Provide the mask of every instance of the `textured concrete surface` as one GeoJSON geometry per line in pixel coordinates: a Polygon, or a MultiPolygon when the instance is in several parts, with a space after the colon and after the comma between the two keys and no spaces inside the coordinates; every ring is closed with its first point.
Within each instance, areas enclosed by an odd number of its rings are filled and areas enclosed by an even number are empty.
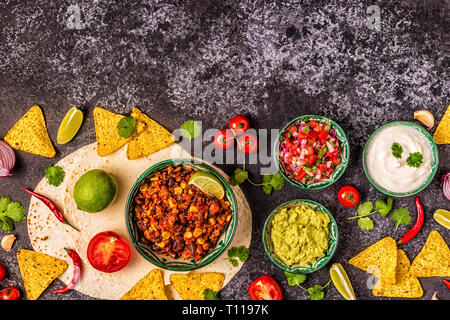
{"type": "MultiPolygon", "coordinates": [[[[343,184],[354,184],[361,192],[362,200],[375,200],[383,196],[369,184],[362,169],[361,154],[366,139],[377,126],[392,120],[413,120],[413,111],[428,108],[439,120],[449,102],[449,58],[444,49],[449,43],[449,3],[441,1],[400,2],[376,1],[380,11],[380,28],[375,28],[367,9],[375,3],[364,1],[300,1],[184,1],[181,5],[174,1],[38,1],[28,2],[7,0],[0,2],[0,138],[28,108],[35,104],[43,108],[51,137],[55,144],[58,125],[71,105],[84,107],[86,119],[79,133],[71,143],[57,147],[57,156],[52,160],[16,151],[18,161],[14,177],[0,179],[0,196],[8,195],[28,206],[29,198],[21,191],[22,187],[34,187],[42,177],[45,168],[83,145],[95,141],[91,108],[101,106],[120,113],[128,113],[135,105],[172,131],[189,119],[202,120],[204,129],[225,127],[231,116],[241,112],[251,117],[253,128],[279,128],[290,119],[300,114],[321,114],[336,120],[345,130],[351,143],[351,163],[341,179],[329,188],[319,191],[302,191],[288,185],[267,197],[261,190],[246,183],[241,186],[253,210],[253,236],[250,258],[237,275],[221,292],[222,299],[248,299],[247,287],[252,280],[267,272],[279,281],[286,299],[307,299],[307,293],[299,288],[288,286],[282,271],[272,264],[265,254],[261,242],[261,232],[266,217],[279,203],[295,198],[308,198],[324,204],[334,215],[339,227],[339,246],[332,261],[342,263],[350,276],[357,296],[363,299],[374,299],[367,286],[368,274],[349,265],[346,261],[377,240],[388,235],[398,239],[409,227],[400,227],[396,232],[392,219],[375,217],[375,228],[371,231],[360,231],[355,222],[346,220],[357,212],[342,207],[336,200],[337,191],[343,184]]],[[[437,229],[450,244],[450,233],[431,218],[437,208],[450,208],[441,191],[440,182],[442,174],[449,170],[449,146],[439,146],[440,162],[438,173],[428,188],[419,194],[426,213],[423,229],[414,240],[403,247],[411,261],[420,250],[431,230],[437,229]]],[[[25,222],[20,222],[14,232],[18,238],[12,252],[0,252],[0,262],[7,266],[9,275],[1,284],[23,287],[15,256],[19,248],[31,248],[25,222]]],[[[429,299],[436,291],[441,299],[450,299],[448,291],[440,278],[422,278],[421,282],[425,292],[423,299],[429,299]]],[[[328,267],[309,275],[305,287],[329,281],[328,267]]],[[[90,299],[75,291],[56,297],[49,288],[40,299],[90,299]]],[[[415,221],[414,196],[395,200],[395,207],[408,207],[415,221]]],[[[341,299],[339,294],[331,284],[325,291],[325,299],[341,299]]],[[[259,179],[259,164],[247,167],[255,181],[259,179]]],[[[237,165],[221,165],[224,171],[231,175],[237,165]]],[[[60,287],[57,280],[51,287],[60,287]]]]}

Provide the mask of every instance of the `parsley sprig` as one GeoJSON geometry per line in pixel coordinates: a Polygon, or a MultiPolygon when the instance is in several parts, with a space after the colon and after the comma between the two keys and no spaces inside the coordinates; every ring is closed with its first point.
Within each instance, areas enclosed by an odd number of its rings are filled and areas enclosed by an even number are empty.
{"type": "Polygon", "coordinates": [[[408,166],[417,168],[421,166],[423,162],[423,155],[419,152],[413,152],[415,153],[411,153],[406,160],[406,162],[408,166]]]}
{"type": "Polygon", "coordinates": [[[399,144],[400,143],[394,142],[391,147],[392,153],[394,157],[400,159],[401,157],[402,151],[403,153],[403,147],[399,144]]]}
{"type": "Polygon", "coordinates": [[[234,247],[230,248],[227,252],[227,258],[225,258],[225,259],[230,261],[233,266],[236,267],[239,265],[239,261],[244,262],[249,258],[250,252],[249,248],[248,248],[244,246],[240,246],[238,247],[234,247]]]}
{"type": "Polygon", "coordinates": [[[58,166],[50,166],[45,169],[45,178],[47,178],[49,184],[57,187],[58,186],[62,183],[65,177],[65,173],[62,167],[58,166]]]}
{"type": "Polygon", "coordinates": [[[211,289],[205,289],[203,292],[203,296],[205,300],[220,300],[219,296],[219,292],[215,291],[211,289]]]}

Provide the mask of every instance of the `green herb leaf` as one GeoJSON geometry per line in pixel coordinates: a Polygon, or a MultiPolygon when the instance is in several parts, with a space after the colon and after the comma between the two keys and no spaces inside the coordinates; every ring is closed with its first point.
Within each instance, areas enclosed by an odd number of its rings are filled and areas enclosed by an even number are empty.
{"type": "Polygon", "coordinates": [[[239,265],[238,258],[241,262],[245,262],[249,257],[250,253],[250,249],[244,246],[239,246],[241,247],[234,247],[230,248],[227,252],[228,259],[235,268],[239,265]]]}
{"type": "Polygon", "coordinates": [[[270,175],[263,175],[262,183],[263,189],[263,190],[267,195],[271,194],[272,190],[280,190],[284,185],[284,180],[281,174],[277,173],[276,174],[270,175]]]}
{"type": "Polygon", "coordinates": [[[296,286],[302,284],[306,279],[307,278],[306,275],[302,274],[296,274],[288,272],[284,271],[289,286],[296,286]]]}
{"type": "Polygon", "coordinates": [[[63,181],[65,177],[65,173],[62,167],[58,166],[50,166],[45,169],[45,178],[47,178],[49,184],[55,186],[59,186],[63,181]]]}
{"type": "Polygon", "coordinates": [[[371,201],[367,201],[365,202],[360,204],[357,209],[358,216],[363,216],[367,215],[371,213],[373,209],[373,204],[371,201]]]}
{"type": "Polygon", "coordinates": [[[12,231],[14,228],[14,221],[19,222],[25,219],[25,209],[20,202],[16,201],[13,202],[9,197],[2,197],[0,200],[0,228],[6,231],[12,231]]]}
{"type": "Polygon", "coordinates": [[[230,184],[234,186],[240,185],[242,183],[246,180],[248,179],[248,173],[246,170],[239,168],[237,168],[230,178],[230,184]]]}
{"type": "Polygon", "coordinates": [[[364,218],[359,218],[357,222],[358,226],[363,230],[368,231],[372,230],[374,228],[374,224],[372,219],[368,217],[362,217],[364,218]]]}
{"type": "Polygon", "coordinates": [[[307,289],[308,292],[311,300],[322,300],[324,296],[324,292],[323,291],[324,287],[320,285],[314,285],[316,286],[307,289]]]}
{"type": "Polygon", "coordinates": [[[389,197],[386,202],[382,199],[377,200],[376,204],[376,208],[382,217],[386,217],[392,209],[393,205],[393,198],[389,197]]]}
{"type": "Polygon", "coordinates": [[[423,162],[423,155],[419,152],[413,152],[415,153],[411,153],[406,160],[407,165],[411,167],[415,167],[417,168],[421,166],[423,162]]]}
{"type": "Polygon", "coordinates": [[[391,147],[392,153],[394,157],[400,159],[401,157],[402,151],[403,153],[403,148],[399,143],[395,142],[396,143],[393,143],[391,147]]]}
{"type": "Polygon", "coordinates": [[[399,225],[404,225],[406,225],[405,226],[409,224],[411,220],[411,217],[409,213],[408,209],[404,208],[399,208],[401,209],[395,209],[392,214],[392,219],[396,224],[396,231],[399,225]]]}
{"type": "Polygon", "coordinates": [[[218,292],[211,289],[205,289],[203,292],[203,296],[205,300],[220,300],[219,296],[217,295],[219,294],[218,292]]]}
{"type": "Polygon", "coordinates": [[[134,132],[135,132],[137,121],[134,117],[130,116],[128,116],[120,119],[117,126],[118,132],[119,137],[127,138],[131,137],[134,132]]]}
{"type": "Polygon", "coordinates": [[[180,129],[182,129],[182,135],[190,140],[191,140],[197,137],[201,134],[202,127],[198,121],[191,120],[187,120],[181,125],[180,129]]]}

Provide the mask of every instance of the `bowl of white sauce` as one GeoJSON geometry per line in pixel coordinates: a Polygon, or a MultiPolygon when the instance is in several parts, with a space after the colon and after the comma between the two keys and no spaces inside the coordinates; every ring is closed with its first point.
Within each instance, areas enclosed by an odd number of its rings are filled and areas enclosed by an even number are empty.
{"type": "Polygon", "coordinates": [[[421,126],[415,123],[406,121],[394,121],[385,124],[376,129],[369,138],[366,143],[363,152],[363,165],[365,173],[370,183],[377,189],[383,193],[395,197],[404,197],[413,195],[426,188],[433,179],[438,168],[439,158],[437,147],[431,135],[421,126]]]}

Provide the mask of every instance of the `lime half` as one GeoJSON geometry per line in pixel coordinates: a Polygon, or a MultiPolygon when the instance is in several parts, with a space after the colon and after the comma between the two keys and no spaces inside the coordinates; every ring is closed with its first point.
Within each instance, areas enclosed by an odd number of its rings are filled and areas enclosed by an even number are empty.
{"type": "Polygon", "coordinates": [[[59,128],[57,136],[57,140],[58,144],[65,144],[72,140],[77,133],[80,128],[83,121],[83,112],[76,107],[72,107],[67,113],[63,119],[59,128]]]}
{"type": "Polygon", "coordinates": [[[196,186],[204,192],[221,200],[225,195],[225,191],[223,186],[221,182],[213,175],[209,173],[203,172],[197,172],[190,178],[189,183],[196,186]]]}
{"type": "Polygon", "coordinates": [[[356,300],[356,296],[355,295],[351,284],[346,272],[340,263],[335,263],[331,266],[330,271],[330,276],[332,280],[333,283],[340,294],[347,300],[356,300]]]}
{"type": "Polygon", "coordinates": [[[450,229],[450,211],[449,211],[442,209],[437,209],[434,213],[433,218],[441,225],[448,229],[450,229]]]}

